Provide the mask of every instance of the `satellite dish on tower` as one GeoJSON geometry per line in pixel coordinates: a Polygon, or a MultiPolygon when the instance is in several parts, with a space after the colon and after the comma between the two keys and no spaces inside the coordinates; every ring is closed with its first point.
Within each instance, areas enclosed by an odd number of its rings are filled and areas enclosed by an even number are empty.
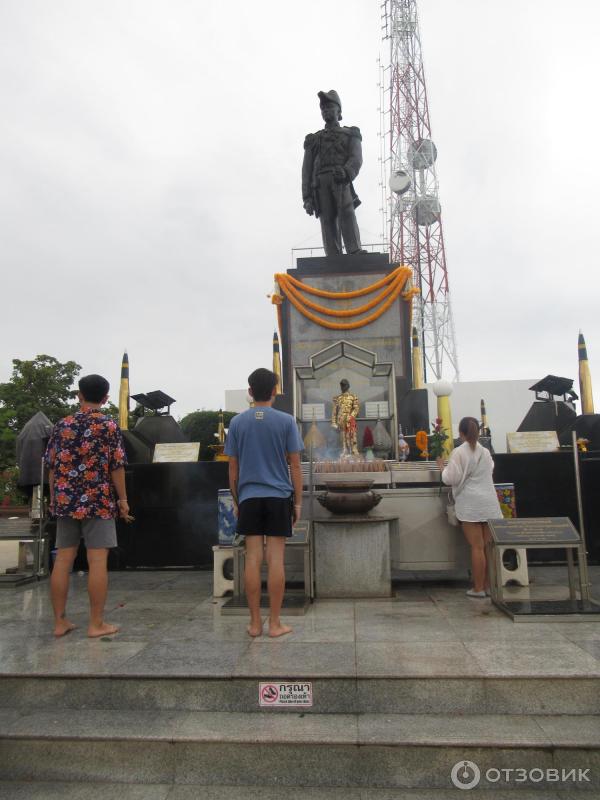
{"type": "Polygon", "coordinates": [[[410,145],[408,149],[408,158],[415,170],[422,170],[431,167],[435,162],[437,158],[437,149],[434,143],[429,139],[420,139],[410,145]]]}
{"type": "Polygon", "coordinates": [[[438,198],[433,195],[424,195],[417,200],[414,205],[412,211],[413,217],[419,226],[426,226],[432,224],[440,218],[441,208],[438,198]]]}
{"type": "Polygon", "coordinates": [[[391,176],[389,183],[391,191],[398,195],[402,195],[410,189],[411,183],[410,176],[403,170],[396,170],[391,176]]]}

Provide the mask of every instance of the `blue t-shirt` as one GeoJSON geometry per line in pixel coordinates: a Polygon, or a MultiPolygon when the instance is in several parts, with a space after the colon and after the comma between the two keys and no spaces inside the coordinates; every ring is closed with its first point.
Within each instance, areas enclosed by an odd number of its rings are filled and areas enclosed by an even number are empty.
{"type": "Polygon", "coordinates": [[[239,502],[256,497],[269,497],[286,498],[292,494],[293,488],[288,471],[287,454],[302,451],[303,445],[294,418],[290,415],[267,406],[257,406],[237,415],[230,422],[225,448],[225,454],[237,458],[239,465],[238,490],[239,502]]]}

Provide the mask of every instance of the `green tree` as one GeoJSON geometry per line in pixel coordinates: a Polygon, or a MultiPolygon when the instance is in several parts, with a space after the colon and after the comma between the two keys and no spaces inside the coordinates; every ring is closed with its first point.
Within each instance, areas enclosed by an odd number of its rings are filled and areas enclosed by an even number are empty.
{"type": "MultiPolygon", "coordinates": [[[[9,409],[0,406],[0,473],[15,465],[16,461],[16,441],[17,433],[14,429],[10,427],[11,413],[9,409]]],[[[2,493],[2,488],[0,485],[0,496],[2,493]]]]}
{"type": "Polygon", "coordinates": [[[9,381],[0,385],[0,469],[14,466],[16,458],[15,453],[16,437],[25,424],[36,412],[42,411],[53,423],[73,410],[76,391],[72,386],[82,367],[73,361],[61,362],[51,356],[42,354],[31,360],[12,359],[13,371],[9,381]]]}
{"type": "MultiPolygon", "coordinates": [[[[181,428],[188,437],[190,441],[199,442],[201,443],[199,460],[214,460],[215,451],[210,449],[209,445],[218,443],[215,435],[218,431],[219,413],[218,411],[203,410],[192,412],[181,419],[180,424],[181,428]]],[[[227,428],[235,413],[224,411],[223,416],[225,428],[227,428]]]]}
{"type": "Polygon", "coordinates": [[[101,408],[102,412],[113,419],[118,423],[119,421],[119,408],[111,400],[107,400],[109,401],[101,408]]]}

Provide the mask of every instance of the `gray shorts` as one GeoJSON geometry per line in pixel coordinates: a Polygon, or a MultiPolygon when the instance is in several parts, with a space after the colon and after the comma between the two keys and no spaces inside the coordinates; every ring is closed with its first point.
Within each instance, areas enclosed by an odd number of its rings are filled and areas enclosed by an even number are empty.
{"type": "Polygon", "coordinates": [[[79,547],[80,538],[84,538],[86,548],[91,549],[112,548],[117,546],[116,524],[114,519],[90,518],[80,520],[69,517],[58,517],[57,524],[56,547],[60,549],[64,548],[79,547]]]}

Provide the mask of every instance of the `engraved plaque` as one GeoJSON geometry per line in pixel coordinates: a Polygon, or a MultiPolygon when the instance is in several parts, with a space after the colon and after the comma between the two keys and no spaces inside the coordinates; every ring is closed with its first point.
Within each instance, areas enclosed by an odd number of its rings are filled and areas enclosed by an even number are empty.
{"type": "Polygon", "coordinates": [[[507,448],[509,453],[520,453],[549,452],[556,451],[560,448],[556,431],[531,431],[529,432],[521,432],[507,433],[507,448]]]}
{"type": "Polygon", "coordinates": [[[548,547],[579,543],[580,539],[579,534],[568,517],[552,517],[550,518],[514,518],[491,520],[487,521],[494,540],[500,546],[529,546],[548,547]]]}
{"type": "Polygon", "coordinates": [[[317,421],[325,420],[325,403],[304,403],[302,406],[302,421],[312,421],[313,417],[317,421]]]}
{"type": "Polygon", "coordinates": [[[200,442],[192,442],[190,443],[158,443],[155,447],[153,459],[153,463],[197,462],[199,456],[200,442]]]}
{"type": "Polygon", "coordinates": [[[385,418],[389,417],[389,405],[387,401],[369,401],[365,403],[365,416],[370,419],[385,418]]]}

